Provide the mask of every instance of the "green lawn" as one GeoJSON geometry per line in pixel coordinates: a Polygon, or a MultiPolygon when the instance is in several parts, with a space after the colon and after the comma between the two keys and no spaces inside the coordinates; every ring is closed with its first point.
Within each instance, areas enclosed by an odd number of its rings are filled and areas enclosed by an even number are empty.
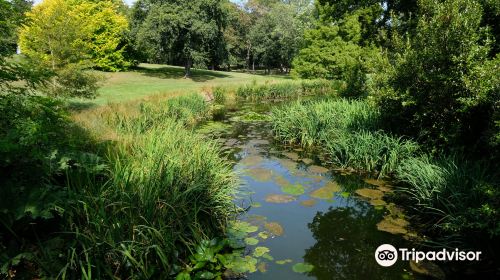
{"type": "Polygon", "coordinates": [[[107,73],[102,74],[105,78],[99,91],[99,96],[92,101],[75,99],[75,104],[84,105],[90,105],[112,103],[133,100],[156,94],[175,93],[186,93],[199,91],[204,88],[219,85],[233,85],[250,83],[254,81],[260,83],[269,80],[277,80],[290,78],[288,76],[270,75],[266,76],[243,73],[203,70],[193,69],[191,78],[184,79],[184,71],[183,67],[148,64],[141,64],[135,69],[127,72],[107,73]]]}

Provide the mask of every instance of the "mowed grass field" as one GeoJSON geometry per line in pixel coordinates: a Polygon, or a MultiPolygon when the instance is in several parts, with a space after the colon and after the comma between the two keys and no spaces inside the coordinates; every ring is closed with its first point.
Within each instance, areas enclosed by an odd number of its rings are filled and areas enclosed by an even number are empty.
{"type": "Polygon", "coordinates": [[[132,70],[126,72],[106,73],[102,73],[103,79],[97,98],[90,100],[73,99],[75,105],[102,105],[110,103],[117,103],[140,99],[153,95],[177,95],[194,92],[199,92],[205,88],[222,85],[227,86],[251,83],[255,81],[257,83],[263,83],[267,81],[287,79],[289,76],[271,75],[262,75],[234,72],[216,71],[193,69],[191,78],[184,78],[184,68],[175,66],[148,64],[141,64],[132,70]]]}

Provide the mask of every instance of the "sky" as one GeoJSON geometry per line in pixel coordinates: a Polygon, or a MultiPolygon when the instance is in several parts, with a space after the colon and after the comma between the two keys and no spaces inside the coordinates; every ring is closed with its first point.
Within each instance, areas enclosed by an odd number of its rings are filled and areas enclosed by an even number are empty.
{"type": "MultiPolygon", "coordinates": [[[[135,2],[137,1],[135,0],[124,0],[125,3],[129,5],[131,5],[135,2]]],[[[231,2],[238,3],[244,2],[246,0],[230,0],[231,2]]],[[[36,4],[41,2],[44,0],[34,0],[35,5],[36,4]]]]}

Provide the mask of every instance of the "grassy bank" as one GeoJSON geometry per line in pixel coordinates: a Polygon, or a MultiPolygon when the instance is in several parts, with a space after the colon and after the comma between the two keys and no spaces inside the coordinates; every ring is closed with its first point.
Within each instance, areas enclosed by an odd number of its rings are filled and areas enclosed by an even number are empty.
{"type": "MultiPolygon", "coordinates": [[[[209,116],[209,107],[202,96],[194,94],[160,101],[156,103],[125,103],[99,107],[76,114],[71,118],[53,118],[53,122],[65,122],[66,126],[57,130],[47,127],[43,133],[68,139],[50,146],[61,151],[49,166],[43,163],[44,170],[58,169],[29,176],[43,183],[27,193],[33,199],[21,205],[14,199],[23,186],[17,182],[2,199],[1,226],[2,230],[0,258],[5,265],[0,274],[15,275],[18,268],[29,278],[45,276],[52,277],[89,279],[94,278],[168,278],[184,269],[184,263],[202,241],[223,236],[228,220],[238,211],[231,199],[236,186],[236,178],[227,162],[219,156],[219,146],[193,133],[188,127],[209,116]],[[35,205],[28,207],[34,201],[46,208],[39,209],[35,205]],[[66,127],[77,127],[78,135],[66,127]]],[[[27,174],[27,165],[20,165],[24,170],[11,170],[12,181],[27,174]]],[[[55,110],[46,106],[45,110],[55,110]]]]}
{"type": "Polygon", "coordinates": [[[276,75],[257,75],[244,73],[216,71],[193,69],[191,78],[184,79],[184,68],[180,67],[164,65],[145,64],[141,64],[136,69],[126,72],[104,73],[100,73],[103,79],[96,99],[90,101],[86,100],[76,99],[74,101],[80,103],[91,105],[95,104],[100,105],[134,100],[143,98],[154,95],[175,95],[184,94],[192,92],[201,92],[202,90],[217,86],[236,86],[253,82],[260,84],[269,81],[280,81],[288,79],[288,76],[276,75]]]}
{"type": "Polygon", "coordinates": [[[472,236],[480,236],[486,240],[495,241],[500,234],[499,212],[498,214],[500,196],[498,171],[492,166],[480,161],[469,161],[459,156],[446,156],[435,158],[427,154],[422,147],[414,141],[389,134],[382,130],[381,115],[376,106],[371,105],[368,101],[349,101],[337,99],[328,101],[312,102],[299,102],[287,107],[277,108],[272,112],[271,119],[275,136],[282,141],[319,149],[326,154],[331,164],[337,167],[357,169],[376,177],[387,176],[398,182],[397,195],[404,205],[414,205],[409,207],[410,213],[418,214],[419,222],[428,233],[435,237],[437,241],[445,245],[473,246],[478,244],[472,236]]]}

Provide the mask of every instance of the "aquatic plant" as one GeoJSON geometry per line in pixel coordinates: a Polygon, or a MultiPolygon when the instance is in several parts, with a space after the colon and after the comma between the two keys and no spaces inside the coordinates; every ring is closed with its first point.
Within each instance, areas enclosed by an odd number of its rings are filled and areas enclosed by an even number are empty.
{"type": "Polygon", "coordinates": [[[321,141],[321,137],[326,131],[331,132],[354,131],[362,129],[368,130],[377,128],[380,114],[378,110],[366,101],[349,101],[342,99],[333,100],[310,102],[297,102],[291,105],[284,107],[272,109],[271,120],[275,136],[285,142],[298,144],[307,147],[317,144],[321,141]]]}
{"type": "Polygon", "coordinates": [[[419,146],[416,142],[399,137],[395,137],[379,131],[373,132],[366,131],[352,132],[353,133],[334,131],[326,133],[322,136],[325,150],[331,163],[335,165],[344,168],[351,167],[357,169],[378,173],[379,176],[384,176],[393,173],[403,160],[416,156],[419,150],[419,146]]]}
{"type": "Polygon", "coordinates": [[[500,232],[499,214],[496,206],[500,200],[500,181],[492,167],[484,162],[480,161],[469,161],[457,156],[449,156],[438,158],[432,158],[428,156],[404,159],[397,169],[396,176],[402,183],[400,190],[408,195],[414,206],[414,210],[427,219],[427,223],[434,224],[433,228],[445,233],[450,234],[473,232],[484,232],[490,237],[498,236],[500,232]]]}

